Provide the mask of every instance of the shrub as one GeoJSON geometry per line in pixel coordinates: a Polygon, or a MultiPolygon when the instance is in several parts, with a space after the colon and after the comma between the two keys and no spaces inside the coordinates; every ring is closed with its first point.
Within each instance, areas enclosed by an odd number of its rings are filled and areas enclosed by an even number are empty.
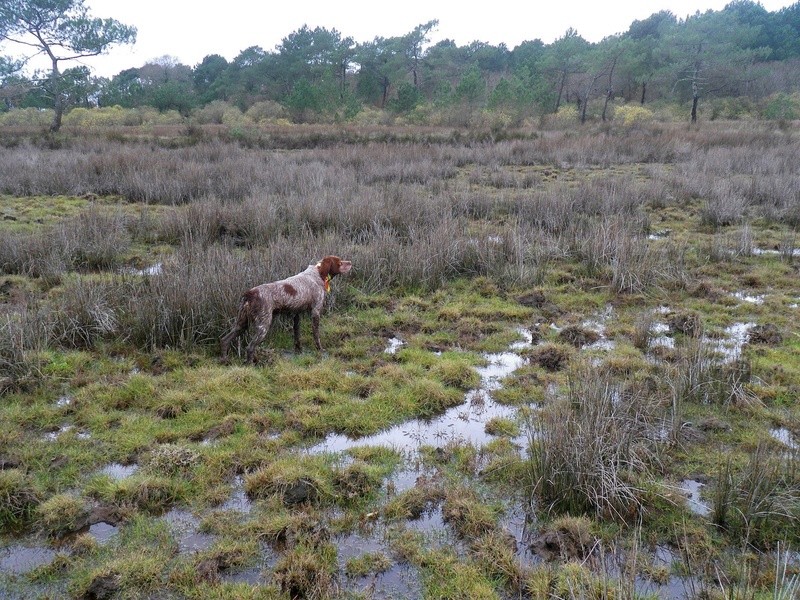
{"type": "Polygon", "coordinates": [[[784,120],[788,121],[800,118],[800,94],[796,93],[791,94],[781,93],[777,93],[766,98],[761,109],[761,113],[764,118],[772,120],[784,120]]]}
{"type": "Polygon", "coordinates": [[[91,348],[99,341],[116,333],[119,325],[119,307],[115,298],[116,290],[113,285],[84,278],[78,278],[69,281],[64,287],[63,294],[57,310],[54,313],[52,338],[54,342],[69,348],[91,348]]]}
{"type": "Polygon", "coordinates": [[[5,126],[27,126],[46,127],[52,122],[53,114],[52,110],[33,108],[16,108],[12,109],[7,112],[0,112],[0,125],[5,126]]]}
{"type": "Polygon", "coordinates": [[[579,111],[573,104],[560,106],[557,112],[549,117],[549,121],[552,125],[559,126],[566,126],[573,125],[579,121],[579,111]]]}
{"type": "Polygon", "coordinates": [[[281,119],[285,119],[287,115],[283,106],[276,102],[272,101],[261,101],[255,103],[247,109],[245,116],[251,121],[257,124],[261,124],[271,122],[275,122],[281,119]]]}
{"type": "Polygon", "coordinates": [[[800,499],[800,482],[795,455],[783,453],[779,454],[771,452],[766,444],[759,444],[755,450],[750,452],[747,464],[738,472],[734,469],[730,459],[720,468],[715,486],[712,516],[714,524],[746,543],[751,543],[763,548],[773,547],[776,542],[797,543],[796,524],[800,499]],[[791,536],[786,538],[787,532],[796,532],[791,536]]]}
{"type": "Polygon", "coordinates": [[[613,120],[620,123],[625,126],[629,126],[653,122],[655,118],[654,112],[640,105],[631,104],[614,107],[613,120]]]}
{"type": "Polygon", "coordinates": [[[122,126],[132,124],[131,109],[125,109],[117,105],[114,106],[93,108],[89,109],[80,107],[74,108],[64,116],[63,125],[73,127],[99,127],[122,126]]]}

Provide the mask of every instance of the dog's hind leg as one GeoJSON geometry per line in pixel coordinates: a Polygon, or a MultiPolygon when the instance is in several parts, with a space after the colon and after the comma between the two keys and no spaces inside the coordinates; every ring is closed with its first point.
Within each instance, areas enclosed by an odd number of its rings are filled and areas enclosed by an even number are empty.
{"type": "Polygon", "coordinates": [[[271,313],[267,313],[264,317],[256,322],[254,328],[255,332],[250,342],[247,347],[247,361],[252,364],[256,364],[255,352],[258,345],[265,339],[270,327],[272,319],[271,313]]]}

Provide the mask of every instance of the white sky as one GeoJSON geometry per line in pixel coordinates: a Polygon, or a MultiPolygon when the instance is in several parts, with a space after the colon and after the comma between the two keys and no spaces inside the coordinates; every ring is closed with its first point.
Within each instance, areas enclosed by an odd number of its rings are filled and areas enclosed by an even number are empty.
{"type": "MultiPolygon", "coordinates": [[[[193,68],[208,54],[219,54],[230,60],[251,45],[272,52],[282,39],[304,25],[334,29],[358,42],[402,35],[431,20],[438,19],[439,25],[431,34],[431,43],[450,38],[461,47],[477,40],[494,45],[505,43],[510,50],[523,41],[539,38],[546,44],[561,36],[571,26],[590,42],[625,31],[633,20],[643,19],[660,10],[669,10],[681,18],[698,11],[722,9],[730,0],[551,0],[498,0],[469,3],[477,8],[465,8],[467,3],[435,0],[366,1],[362,0],[268,0],[264,1],[228,0],[224,2],[172,0],[84,0],[93,17],[113,18],[138,29],[136,45],[112,47],[108,55],[90,58],[84,62],[95,74],[110,77],[127,68],[141,66],[152,59],[168,55],[193,68]]],[[[792,4],[793,0],[761,0],[761,4],[770,12],[792,4]]],[[[0,49],[0,53],[16,55],[20,49],[9,46],[0,49]]]]}

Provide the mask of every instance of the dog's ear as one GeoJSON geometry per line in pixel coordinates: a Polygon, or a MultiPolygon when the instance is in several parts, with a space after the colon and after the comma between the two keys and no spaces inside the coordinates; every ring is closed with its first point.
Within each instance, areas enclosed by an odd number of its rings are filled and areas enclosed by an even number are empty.
{"type": "Polygon", "coordinates": [[[316,266],[321,277],[323,281],[327,280],[329,276],[336,274],[333,270],[334,264],[334,260],[338,257],[331,256],[327,256],[318,262],[316,266]]]}
{"type": "Polygon", "coordinates": [[[331,277],[340,274],[349,272],[351,268],[352,264],[350,261],[345,261],[334,255],[328,255],[321,260],[317,265],[321,278],[326,279],[330,274],[331,277]]]}

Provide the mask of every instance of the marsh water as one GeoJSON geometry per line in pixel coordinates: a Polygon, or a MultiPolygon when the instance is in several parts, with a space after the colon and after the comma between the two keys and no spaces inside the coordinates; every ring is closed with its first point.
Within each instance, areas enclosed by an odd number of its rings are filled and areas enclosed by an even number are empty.
{"type": "MultiPolygon", "coordinates": [[[[388,446],[398,451],[404,459],[403,464],[386,483],[397,494],[412,487],[427,473],[420,456],[422,446],[441,448],[451,442],[464,443],[480,448],[494,438],[485,428],[490,420],[498,418],[516,420],[519,409],[496,402],[495,392],[502,388],[503,380],[526,363],[521,353],[534,344],[530,329],[517,328],[518,339],[504,351],[483,354],[483,365],[476,367],[480,385],[464,394],[462,403],[431,419],[417,419],[397,425],[374,435],[356,438],[333,434],[303,451],[311,454],[332,453],[344,462],[349,449],[366,446],[388,446]]],[[[358,593],[368,593],[372,598],[420,597],[422,593],[419,575],[413,566],[394,561],[386,571],[366,577],[343,577],[343,586],[358,593]]],[[[0,572],[13,576],[23,575],[53,562],[59,553],[70,549],[54,549],[47,541],[34,539],[0,549],[0,572]]],[[[501,519],[502,527],[515,544],[517,560],[525,566],[543,561],[531,548],[531,536],[537,531],[533,508],[510,500],[501,519]]],[[[379,521],[333,539],[337,546],[339,566],[342,574],[347,560],[368,553],[392,554],[387,535],[387,525],[379,521]]],[[[201,517],[181,508],[175,508],[160,517],[170,528],[181,554],[197,553],[212,547],[218,537],[199,532],[201,517]]],[[[458,549],[462,544],[445,524],[440,505],[405,523],[407,528],[424,533],[429,542],[458,549]]],[[[719,339],[708,340],[724,361],[735,360],[740,354],[753,322],[730,325],[719,339]]],[[[637,576],[635,584],[640,593],[652,593],[665,598],[688,597],[689,580],[670,575],[663,584],[637,576]]],[[[228,581],[261,582],[277,559],[277,553],[265,544],[258,565],[223,576],[228,581]]],[[[609,307],[583,323],[584,327],[597,332],[598,339],[583,349],[602,351],[613,349],[615,342],[607,336],[606,326],[614,311],[609,307]]],[[[254,507],[244,490],[243,479],[239,476],[232,481],[231,496],[215,509],[249,514],[254,507]]],[[[687,499],[687,506],[699,516],[706,517],[711,510],[702,497],[702,482],[685,479],[678,487],[687,499]]],[[[112,479],[123,479],[136,474],[139,465],[112,463],[98,471],[112,479]]],[[[86,530],[99,544],[109,543],[117,534],[117,526],[98,522],[86,530]]],[[[652,328],[651,346],[674,347],[674,341],[664,323],[655,323],[652,328]]],[[[798,446],[790,432],[779,428],[772,431],[774,439],[790,448],[798,446]]],[[[529,434],[523,424],[518,435],[510,440],[522,454],[526,452],[529,434]]],[[[670,564],[676,560],[668,549],[653,550],[652,562],[670,564]]],[[[395,336],[387,340],[385,351],[393,355],[406,344],[395,336]]],[[[65,394],[56,401],[58,407],[69,406],[72,398],[65,394]]],[[[53,440],[71,429],[65,427],[45,435],[53,440]]]]}

